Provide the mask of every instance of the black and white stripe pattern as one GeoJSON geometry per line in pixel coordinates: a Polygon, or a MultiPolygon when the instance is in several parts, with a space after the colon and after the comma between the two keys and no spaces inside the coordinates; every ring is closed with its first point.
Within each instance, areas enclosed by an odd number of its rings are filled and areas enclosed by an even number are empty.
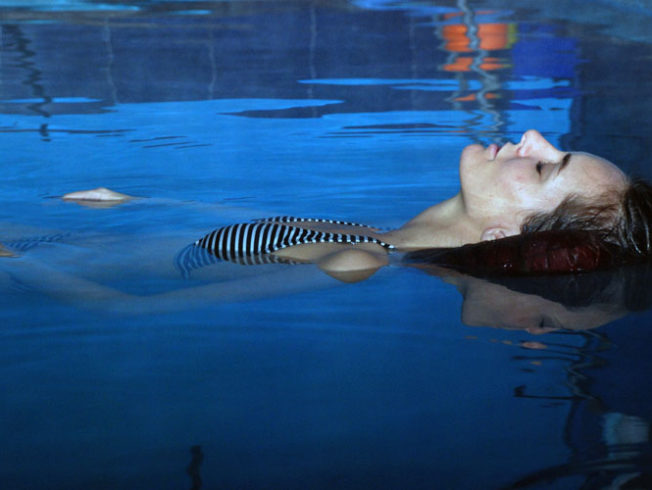
{"type": "MultiPolygon", "coordinates": [[[[204,248],[192,244],[187,246],[179,252],[175,258],[175,266],[181,273],[183,277],[189,278],[192,271],[221,262],[222,260],[211,252],[204,248]]],[[[233,259],[229,259],[229,261],[243,265],[287,264],[299,264],[300,262],[270,254],[259,254],[233,259]]]]}
{"type": "Polygon", "coordinates": [[[44,243],[52,243],[61,242],[72,235],[69,233],[58,233],[56,234],[46,235],[35,237],[30,237],[5,241],[2,241],[1,244],[12,251],[24,252],[44,243]]]}
{"type": "Polygon", "coordinates": [[[288,223],[320,223],[338,225],[367,228],[371,228],[369,225],[339,220],[316,218],[305,218],[289,216],[276,216],[273,217],[257,219],[252,222],[257,223],[271,222],[288,223]]]}
{"type": "Polygon", "coordinates": [[[199,269],[219,262],[220,260],[213,254],[202,248],[195,246],[195,244],[190,244],[182,249],[175,257],[175,266],[180,271],[184,278],[188,278],[192,270],[199,269]]]}
{"type": "Polygon", "coordinates": [[[276,251],[295,245],[318,243],[340,243],[345,244],[374,243],[392,251],[394,246],[376,238],[364,235],[348,233],[336,233],[305,229],[288,223],[320,223],[371,228],[366,225],[335,220],[279,216],[257,220],[250,223],[229,225],[215,230],[183,249],[175,258],[175,264],[184,277],[188,277],[191,271],[225,260],[245,265],[254,265],[278,263],[287,264],[296,264],[301,262],[272,255],[276,251]]]}
{"type": "Polygon", "coordinates": [[[344,244],[375,243],[387,249],[394,249],[392,245],[370,236],[355,234],[324,232],[273,222],[257,222],[225,226],[214,231],[196,241],[194,245],[206,249],[222,260],[234,260],[261,254],[269,254],[284,248],[301,244],[324,243],[340,243],[344,244]]]}

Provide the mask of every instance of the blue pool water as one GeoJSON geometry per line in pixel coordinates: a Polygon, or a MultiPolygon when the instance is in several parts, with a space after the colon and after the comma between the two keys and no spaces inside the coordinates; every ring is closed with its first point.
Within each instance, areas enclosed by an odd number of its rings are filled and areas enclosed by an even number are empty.
{"type": "Polygon", "coordinates": [[[352,220],[391,229],[458,190],[458,153],[468,143],[513,140],[533,126],[562,148],[588,151],[608,157],[629,173],[652,178],[652,88],[646,82],[652,75],[652,6],[641,0],[557,3],[490,1],[414,1],[368,0],[248,2],[37,0],[0,0],[0,148],[3,160],[0,241],[17,256],[0,258],[2,489],[256,488],[451,488],[651,488],[651,366],[647,271],[618,271],[610,276],[504,285],[468,278],[457,286],[397,260],[362,283],[344,284],[310,266],[219,264],[183,277],[173,264],[178,250],[219,225],[282,213],[352,220]],[[85,207],[58,199],[65,192],[104,186],[142,198],[108,208],[85,207]],[[564,292],[587,292],[601,290],[600,298],[563,305],[564,292]]]}

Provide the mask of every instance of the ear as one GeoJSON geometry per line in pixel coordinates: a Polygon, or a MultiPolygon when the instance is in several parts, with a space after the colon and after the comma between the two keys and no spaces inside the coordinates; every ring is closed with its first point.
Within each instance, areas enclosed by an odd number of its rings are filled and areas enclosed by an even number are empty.
{"type": "Polygon", "coordinates": [[[488,241],[500,239],[519,234],[520,230],[507,226],[492,226],[487,228],[482,232],[481,239],[483,241],[488,241]]]}

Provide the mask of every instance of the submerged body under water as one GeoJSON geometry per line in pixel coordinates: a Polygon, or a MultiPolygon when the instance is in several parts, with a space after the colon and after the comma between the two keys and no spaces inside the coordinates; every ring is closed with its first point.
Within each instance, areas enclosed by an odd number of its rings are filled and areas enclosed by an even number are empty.
{"type": "Polygon", "coordinates": [[[6,173],[2,181],[0,282],[2,310],[3,453],[0,478],[6,488],[646,488],[650,481],[651,368],[647,268],[640,267],[567,277],[491,280],[408,264],[392,252],[390,264],[363,281],[347,283],[323,273],[316,265],[213,263],[183,273],[176,260],[183,248],[220,226],[278,214],[363,222],[382,229],[396,228],[423,209],[456,193],[458,152],[468,143],[509,140],[534,126],[563,149],[584,150],[610,158],[629,173],[649,176],[649,89],[635,82],[646,77],[652,43],[645,23],[652,15],[643,2],[603,2],[575,11],[527,2],[517,8],[504,2],[401,2],[397,1],[303,2],[111,2],[80,1],[5,3],[0,8],[0,134],[6,173]],[[64,193],[102,185],[143,198],[107,208],[86,207],[56,198],[64,193]]]}

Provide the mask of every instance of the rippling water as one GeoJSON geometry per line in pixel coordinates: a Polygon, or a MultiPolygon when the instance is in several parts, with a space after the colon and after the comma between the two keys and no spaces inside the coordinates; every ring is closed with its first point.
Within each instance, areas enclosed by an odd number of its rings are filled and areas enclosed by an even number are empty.
{"type": "Polygon", "coordinates": [[[512,140],[533,126],[563,148],[605,155],[630,173],[651,177],[651,34],[652,6],[637,0],[569,4],[495,1],[392,1],[166,2],[0,0],[0,146],[3,158],[0,241],[13,257],[0,257],[2,421],[4,448],[0,464],[2,487],[11,489],[76,488],[646,488],[650,486],[651,368],[647,270],[625,270],[599,276],[503,283],[441,277],[397,262],[361,283],[343,284],[311,267],[215,265],[184,279],[173,264],[180,248],[219,225],[276,214],[329,217],[393,228],[458,190],[458,153],[468,143],[512,140]],[[62,193],[99,186],[141,197],[126,204],[98,209],[59,200],[62,193]]]}

